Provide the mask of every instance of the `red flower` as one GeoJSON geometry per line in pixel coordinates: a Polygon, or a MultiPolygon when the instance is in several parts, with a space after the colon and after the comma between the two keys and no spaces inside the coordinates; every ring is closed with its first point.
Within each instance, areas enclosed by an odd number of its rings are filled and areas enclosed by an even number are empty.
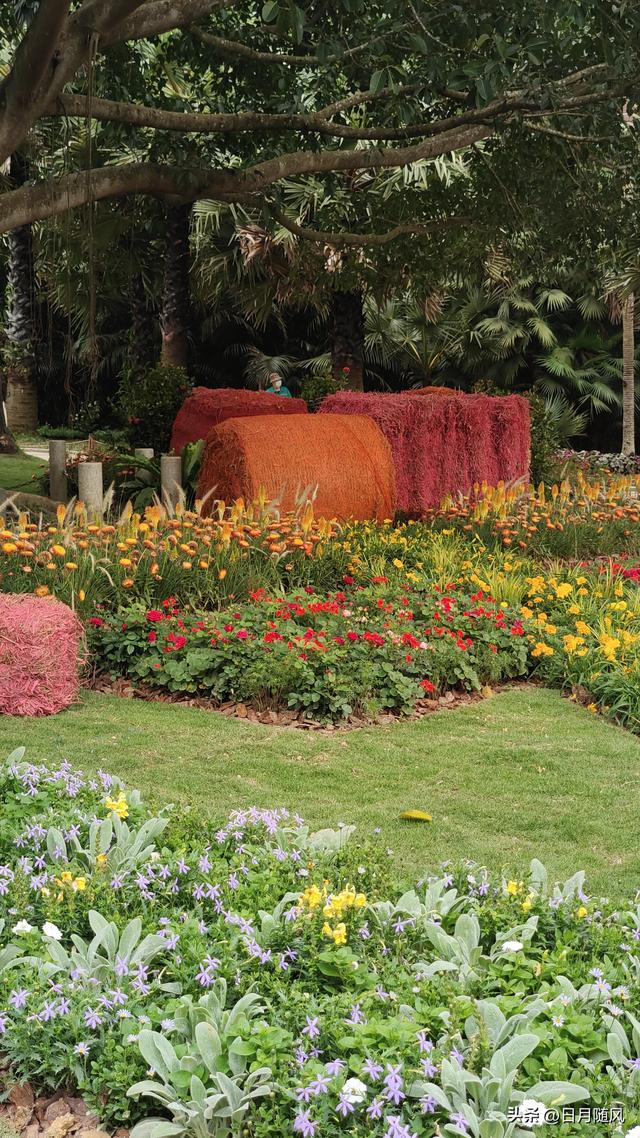
{"type": "Polygon", "coordinates": [[[103,626],[105,622],[101,619],[97,617],[91,617],[88,622],[89,624],[95,627],[99,627],[103,626]]]}
{"type": "Polygon", "coordinates": [[[156,632],[152,630],[148,634],[148,642],[152,644],[156,642],[157,638],[157,636],[156,632]]]}
{"type": "Polygon", "coordinates": [[[345,375],[349,375],[351,370],[351,369],[348,365],[344,365],[342,369],[343,374],[345,375]]]}
{"type": "Polygon", "coordinates": [[[359,639],[359,634],[353,631],[348,631],[347,634],[347,638],[352,641],[358,641],[359,639]]]}
{"type": "Polygon", "coordinates": [[[158,622],[164,619],[164,615],[161,611],[157,610],[149,610],[146,614],[146,619],[152,622],[158,622]]]}
{"type": "Polygon", "coordinates": [[[246,629],[239,629],[236,634],[236,638],[243,640],[248,639],[249,635],[246,629]]]}
{"type": "Polygon", "coordinates": [[[347,585],[353,585],[354,583],[354,579],[352,576],[348,575],[343,575],[343,583],[347,585]]]}
{"type": "Polygon", "coordinates": [[[224,627],[224,631],[228,632],[232,631],[234,627],[232,623],[228,623],[223,626],[224,627]]]}
{"type": "Polygon", "coordinates": [[[419,686],[427,693],[433,693],[435,690],[435,686],[430,680],[425,678],[421,681],[419,686]]]}
{"type": "Polygon", "coordinates": [[[370,580],[375,584],[388,583],[388,577],[384,576],[375,576],[370,580]]]}
{"type": "Polygon", "coordinates": [[[334,636],[333,639],[335,643],[341,646],[345,645],[345,640],[343,637],[339,636],[334,636]]]}

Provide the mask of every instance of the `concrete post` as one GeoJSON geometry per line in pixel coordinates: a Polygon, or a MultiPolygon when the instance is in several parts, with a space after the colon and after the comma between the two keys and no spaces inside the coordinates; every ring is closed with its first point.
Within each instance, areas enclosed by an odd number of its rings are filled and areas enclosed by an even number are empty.
{"type": "Polygon", "coordinates": [[[84,504],[88,514],[95,513],[102,515],[103,499],[103,467],[101,462],[85,462],[78,465],[78,498],[84,504]]]}
{"type": "Polygon", "coordinates": [[[52,500],[59,502],[66,503],[68,498],[68,483],[66,473],[66,440],[49,440],[49,495],[52,500]]]}
{"type": "Polygon", "coordinates": [[[180,492],[182,485],[182,461],[180,456],[161,455],[161,494],[163,502],[168,501],[174,508],[180,499],[180,492]]]}
{"type": "MultiPolygon", "coordinates": [[[[135,468],[135,477],[140,481],[146,484],[150,484],[152,480],[152,474],[144,468],[135,468]]],[[[135,456],[139,456],[146,459],[152,459],[154,456],[154,452],[153,448],[142,447],[144,448],[136,448],[134,451],[135,456]]]]}

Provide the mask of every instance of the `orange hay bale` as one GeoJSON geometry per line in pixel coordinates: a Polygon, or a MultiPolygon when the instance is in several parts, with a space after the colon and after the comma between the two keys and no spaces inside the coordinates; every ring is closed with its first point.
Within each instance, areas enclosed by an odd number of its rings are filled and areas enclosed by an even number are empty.
{"type": "Polygon", "coordinates": [[[283,511],[294,509],[299,492],[309,486],[318,487],[314,505],[315,516],[342,519],[382,519],[392,517],[395,509],[395,479],[390,447],[379,428],[369,417],[356,415],[288,416],[269,416],[229,419],[214,428],[207,437],[197,493],[202,497],[211,492],[205,507],[211,509],[216,498],[228,501],[241,497],[248,501],[255,498],[262,485],[270,499],[277,499],[283,511]]]}

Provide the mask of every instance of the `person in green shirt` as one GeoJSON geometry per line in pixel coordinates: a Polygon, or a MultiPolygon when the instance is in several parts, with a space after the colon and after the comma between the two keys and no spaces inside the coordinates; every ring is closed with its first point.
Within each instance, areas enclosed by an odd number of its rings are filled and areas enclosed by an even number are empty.
{"type": "Polygon", "coordinates": [[[291,392],[287,387],[283,385],[282,380],[276,372],[270,374],[269,378],[270,382],[270,386],[265,391],[269,393],[291,398],[291,392]]]}

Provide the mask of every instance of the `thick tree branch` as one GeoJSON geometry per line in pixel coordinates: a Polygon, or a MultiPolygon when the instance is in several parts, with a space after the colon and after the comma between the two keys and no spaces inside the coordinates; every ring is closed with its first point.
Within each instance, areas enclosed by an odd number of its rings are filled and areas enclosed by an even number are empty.
{"type": "Polygon", "coordinates": [[[236,5],[239,0],[148,0],[133,15],[105,33],[101,38],[101,45],[108,45],[119,42],[149,38],[173,29],[185,27],[220,9],[236,5]]]}
{"type": "Polygon", "coordinates": [[[313,55],[299,55],[277,52],[259,51],[245,44],[223,38],[197,28],[190,28],[190,34],[195,38],[211,47],[219,54],[225,57],[241,58],[260,63],[275,64],[285,64],[310,66],[318,64],[313,55]]]}
{"type": "Polygon", "coordinates": [[[315,173],[405,166],[416,160],[432,157],[469,146],[493,133],[490,127],[473,127],[466,131],[452,132],[410,147],[316,152],[300,151],[283,155],[238,172],[185,169],[150,163],[135,163],[84,171],[0,195],[0,232],[11,230],[24,224],[55,216],[92,201],[134,194],[168,197],[180,201],[193,201],[203,198],[225,201],[250,201],[263,194],[266,188],[280,179],[315,173]]]}
{"type": "Polygon", "coordinates": [[[144,4],[146,0],[110,0],[105,17],[105,0],[86,0],[75,14],[76,21],[90,31],[100,30],[105,32],[113,28],[131,15],[144,4]]]}
{"type": "Polygon", "coordinates": [[[381,246],[391,242],[400,236],[409,234],[418,236],[429,235],[441,228],[463,224],[469,221],[469,218],[457,217],[442,218],[426,224],[399,224],[384,233],[366,234],[359,234],[348,232],[335,233],[316,230],[299,224],[286,216],[281,210],[272,208],[273,216],[283,227],[296,236],[325,246],[342,247],[356,247],[381,246]]]}
{"type": "Polygon", "coordinates": [[[42,0],[32,19],[26,34],[17,49],[12,69],[1,88],[6,107],[5,114],[26,104],[43,79],[50,67],[67,20],[71,0],[42,0]]]}

